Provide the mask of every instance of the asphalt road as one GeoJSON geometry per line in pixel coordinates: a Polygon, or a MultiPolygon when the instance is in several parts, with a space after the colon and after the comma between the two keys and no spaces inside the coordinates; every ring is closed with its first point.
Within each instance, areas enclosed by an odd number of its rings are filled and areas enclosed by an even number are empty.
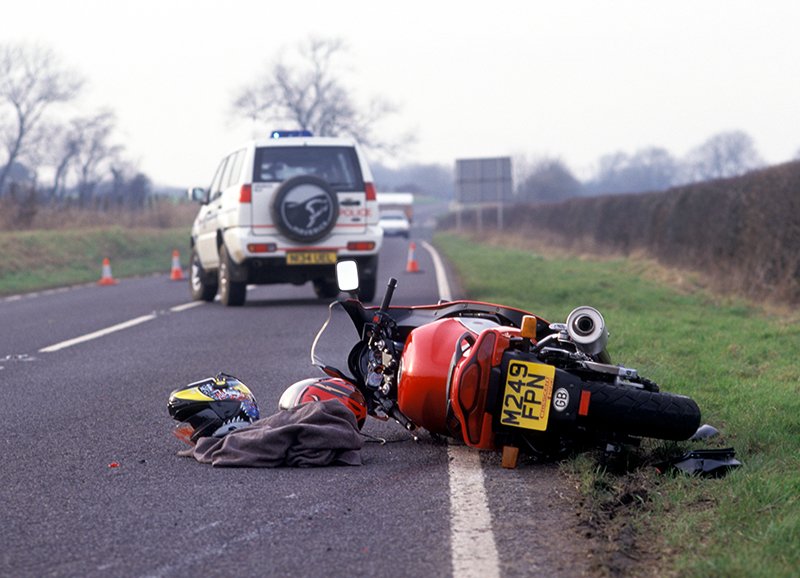
{"type": "MultiPolygon", "coordinates": [[[[170,434],[173,424],[165,408],[170,390],[221,371],[236,375],[255,392],[263,416],[275,412],[282,389],[301,378],[319,375],[309,362],[310,342],[327,315],[327,304],[316,299],[310,285],[253,287],[243,308],[224,308],[219,303],[190,305],[187,283],[170,281],[165,275],[122,280],[113,288],[91,285],[0,300],[0,421],[3,464],[0,473],[0,576],[407,576],[530,575],[534,570],[552,575],[579,575],[586,552],[569,552],[572,534],[553,543],[552,533],[572,532],[570,492],[552,467],[524,465],[515,471],[501,469],[496,454],[466,454],[468,472],[482,482],[490,520],[470,528],[470,512],[457,512],[456,496],[473,493],[452,469],[465,454],[424,434],[416,443],[396,424],[369,420],[365,432],[389,439],[388,444],[367,443],[362,451],[363,466],[307,469],[218,469],[175,455],[184,445],[170,434]],[[63,347],[64,342],[133,320],[136,324],[63,347]],[[496,545],[496,552],[483,552],[486,537],[496,545]],[[464,547],[472,557],[459,564],[464,547]]],[[[421,273],[405,273],[408,241],[388,238],[381,256],[380,279],[399,278],[395,303],[430,303],[439,299],[431,255],[418,244],[416,254],[421,273]]],[[[421,214],[412,238],[422,242],[429,234],[421,214]]]]}

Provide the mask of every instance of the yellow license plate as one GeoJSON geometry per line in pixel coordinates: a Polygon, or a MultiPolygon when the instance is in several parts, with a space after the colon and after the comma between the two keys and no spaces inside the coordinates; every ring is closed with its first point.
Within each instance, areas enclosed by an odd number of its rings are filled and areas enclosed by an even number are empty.
{"type": "Polygon", "coordinates": [[[335,251],[306,251],[308,252],[295,251],[286,253],[286,261],[287,265],[313,265],[336,264],[337,260],[337,255],[335,251]]]}
{"type": "Polygon", "coordinates": [[[546,430],[552,393],[555,370],[553,366],[518,360],[511,360],[508,367],[502,405],[502,412],[500,421],[502,425],[542,431],[546,430]]]}

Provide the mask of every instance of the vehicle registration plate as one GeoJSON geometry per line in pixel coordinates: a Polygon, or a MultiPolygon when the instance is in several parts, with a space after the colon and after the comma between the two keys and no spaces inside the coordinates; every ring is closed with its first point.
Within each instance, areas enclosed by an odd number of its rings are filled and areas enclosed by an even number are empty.
{"type": "Polygon", "coordinates": [[[286,253],[286,261],[287,265],[313,265],[336,264],[337,260],[337,253],[334,251],[294,251],[286,253]]]}
{"type": "Polygon", "coordinates": [[[547,426],[555,372],[555,367],[548,365],[519,360],[511,360],[508,366],[502,404],[501,424],[516,427],[541,431],[545,431],[547,426]]]}

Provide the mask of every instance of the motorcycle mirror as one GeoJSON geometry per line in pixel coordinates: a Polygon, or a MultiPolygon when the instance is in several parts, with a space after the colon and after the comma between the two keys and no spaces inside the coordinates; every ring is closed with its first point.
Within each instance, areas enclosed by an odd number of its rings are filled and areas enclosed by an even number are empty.
{"type": "Polygon", "coordinates": [[[358,268],[356,262],[351,260],[338,262],[336,265],[336,269],[337,281],[340,291],[347,292],[354,292],[358,290],[359,286],[358,268]]]}

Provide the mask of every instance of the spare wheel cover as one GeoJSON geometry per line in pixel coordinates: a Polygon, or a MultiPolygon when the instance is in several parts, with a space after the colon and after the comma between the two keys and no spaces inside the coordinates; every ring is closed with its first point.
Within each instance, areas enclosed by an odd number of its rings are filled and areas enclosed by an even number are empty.
{"type": "Polygon", "coordinates": [[[335,226],[339,212],[337,196],[325,180],[310,175],[294,177],[282,183],[276,191],[272,207],[273,221],[280,232],[290,239],[299,242],[314,242],[326,236],[335,226]]]}

